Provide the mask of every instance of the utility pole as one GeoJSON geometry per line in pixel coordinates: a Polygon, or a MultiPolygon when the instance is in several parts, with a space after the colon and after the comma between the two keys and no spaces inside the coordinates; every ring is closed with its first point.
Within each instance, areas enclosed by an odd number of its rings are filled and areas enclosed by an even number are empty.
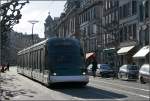
{"type": "Polygon", "coordinates": [[[40,21],[34,20],[29,20],[28,22],[32,24],[32,44],[34,44],[33,34],[34,24],[38,23],[40,21]]]}

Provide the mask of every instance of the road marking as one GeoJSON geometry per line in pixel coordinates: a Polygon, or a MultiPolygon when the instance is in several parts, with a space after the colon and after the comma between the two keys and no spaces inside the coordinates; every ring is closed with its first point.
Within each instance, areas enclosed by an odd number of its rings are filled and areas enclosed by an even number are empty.
{"type": "Polygon", "coordinates": [[[140,90],[149,92],[150,90],[143,89],[132,87],[127,86],[123,85],[116,84],[110,83],[103,81],[97,81],[92,79],[93,81],[100,82],[113,85],[120,86],[128,88],[140,90]]]}
{"type": "Polygon", "coordinates": [[[143,95],[134,93],[132,92],[127,91],[123,90],[121,90],[113,88],[106,86],[102,86],[95,84],[93,84],[89,83],[94,86],[101,87],[109,89],[114,90],[121,92],[127,93],[131,95],[135,95],[138,96],[149,99],[150,97],[148,96],[143,95]]]}

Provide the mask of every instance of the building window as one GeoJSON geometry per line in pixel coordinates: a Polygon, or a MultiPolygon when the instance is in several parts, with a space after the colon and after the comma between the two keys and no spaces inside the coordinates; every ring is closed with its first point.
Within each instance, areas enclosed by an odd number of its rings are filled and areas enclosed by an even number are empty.
{"type": "Polygon", "coordinates": [[[126,6],[127,5],[123,5],[123,18],[125,18],[127,14],[126,11],[127,11],[126,6]]]}
{"type": "Polygon", "coordinates": [[[132,30],[132,26],[130,25],[129,24],[128,29],[129,39],[132,40],[133,39],[132,30]]]}
{"type": "Polygon", "coordinates": [[[109,23],[111,23],[111,14],[109,14],[109,23]]]}
{"type": "Polygon", "coordinates": [[[125,25],[124,30],[123,34],[124,32],[124,41],[128,40],[127,39],[127,27],[125,25]]]}
{"type": "Polygon", "coordinates": [[[118,21],[118,11],[116,11],[115,14],[115,21],[118,21]]]}
{"type": "Polygon", "coordinates": [[[144,21],[143,20],[144,15],[143,10],[143,5],[141,4],[139,8],[140,10],[139,9],[140,13],[140,22],[144,21]]]}
{"type": "Polygon", "coordinates": [[[108,8],[107,4],[109,3],[106,1],[105,7],[106,11],[108,8]]]}
{"type": "Polygon", "coordinates": [[[106,24],[108,24],[108,16],[106,16],[106,24]]]}
{"type": "Polygon", "coordinates": [[[149,8],[148,1],[146,1],[145,6],[145,18],[148,18],[149,16],[149,8]]]}
{"type": "Polygon", "coordinates": [[[137,12],[137,1],[132,1],[132,13],[134,16],[137,12]]]}
{"type": "Polygon", "coordinates": [[[145,31],[145,45],[148,45],[149,43],[149,32],[148,27],[145,31]]]}
{"type": "Polygon", "coordinates": [[[93,26],[93,34],[96,34],[97,31],[97,27],[95,23],[93,26]]]}
{"type": "Polygon", "coordinates": [[[96,17],[96,8],[94,6],[93,11],[93,16],[95,20],[96,17]]]}
{"type": "Polygon", "coordinates": [[[133,24],[133,39],[136,40],[136,24],[133,24]]]}
{"type": "Polygon", "coordinates": [[[112,16],[112,21],[114,21],[115,17],[114,18],[115,15],[113,11],[112,16]]]}
{"type": "Polygon", "coordinates": [[[122,19],[123,17],[123,7],[120,7],[119,10],[120,13],[119,16],[120,14],[119,18],[122,19]]]}
{"type": "Polygon", "coordinates": [[[109,7],[107,8],[111,8],[111,1],[107,2],[110,4],[108,5],[109,7]]]}
{"type": "Polygon", "coordinates": [[[130,2],[126,4],[126,5],[127,12],[126,10],[127,13],[128,18],[131,14],[131,9],[130,11],[131,5],[130,7],[130,2]]]}

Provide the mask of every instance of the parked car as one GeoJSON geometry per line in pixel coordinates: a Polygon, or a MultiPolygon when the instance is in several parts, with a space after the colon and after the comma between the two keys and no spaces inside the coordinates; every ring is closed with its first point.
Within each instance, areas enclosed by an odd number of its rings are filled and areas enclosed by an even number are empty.
{"type": "MultiPolygon", "coordinates": [[[[92,64],[90,64],[87,68],[88,73],[89,75],[93,75],[92,72],[92,64]]],[[[99,76],[99,69],[97,68],[96,72],[96,76],[99,76]]]]}
{"type": "MultiPolygon", "coordinates": [[[[98,67],[96,73],[97,76],[106,77],[110,77],[114,76],[114,72],[112,67],[111,69],[111,66],[107,64],[98,64],[97,67],[98,67]]],[[[90,76],[91,74],[92,76],[92,64],[90,64],[87,69],[90,76]]]]}
{"type": "Polygon", "coordinates": [[[119,79],[132,80],[137,80],[138,79],[139,67],[136,65],[124,64],[126,65],[122,65],[119,69],[118,76],[119,79]]]}
{"type": "Polygon", "coordinates": [[[114,71],[112,67],[108,64],[98,64],[99,69],[99,73],[101,77],[113,77],[115,72],[114,71]]]}
{"type": "Polygon", "coordinates": [[[143,84],[149,82],[150,84],[150,65],[148,64],[143,64],[140,69],[139,72],[139,81],[143,84]]]}

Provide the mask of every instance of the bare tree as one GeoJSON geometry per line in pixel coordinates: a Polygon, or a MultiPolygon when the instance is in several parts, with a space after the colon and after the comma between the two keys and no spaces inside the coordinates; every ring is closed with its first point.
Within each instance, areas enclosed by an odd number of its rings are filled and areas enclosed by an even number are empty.
{"type": "Polygon", "coordinates": [[[29,2],[28,0],[6,0],[8,1],[3,1],[2,5],[1,3],[0,6],[0,42],[1,40],[0,45],[0,64],[2,59],[1,58],[3,54],[2,52],[6,50],[6,46],[7,46],[9,41],[8,36],[8,32],[11,31],[14,25],[19,23],[20,18],[21,20],[21,16],[22,16],[20,11],[26,3],[30,3],[29,2]]]}
{"type": "Polygon", "coordinates": [[[0,23],[1,33],[3,33],[9,31],[13,28],[14,25],[19,23],[19,19],[21,19],[21,15],[22,16],[20,12],[20,11],[25,4],[30,2],[28,0],[24,1],[20,0],[12,0],[10,1],[9,1],[5,3],[1,4],[0,9],[0,14],[1,18],[0,23]]]}

